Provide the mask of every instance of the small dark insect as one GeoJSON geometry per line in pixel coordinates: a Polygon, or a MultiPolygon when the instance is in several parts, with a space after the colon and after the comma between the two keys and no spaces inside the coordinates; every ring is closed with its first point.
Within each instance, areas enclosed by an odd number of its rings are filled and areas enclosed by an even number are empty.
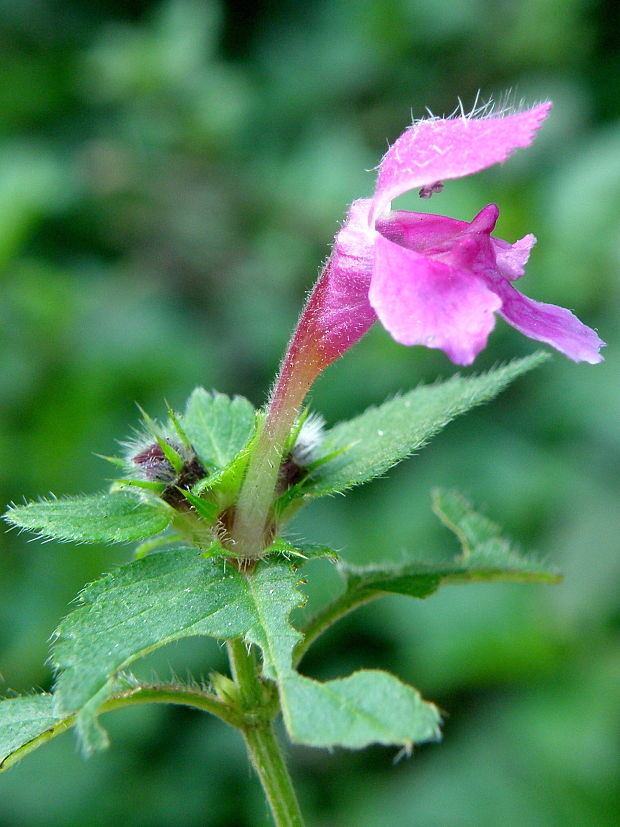
{"type": "Polygon", "coordinates": [[[429,185],[424,186],[420,188],[419,193],[419,197],[423,199],[429,199],[433,194],[437,194],[443,191],[444,185],[440,180],[429,185]]]}

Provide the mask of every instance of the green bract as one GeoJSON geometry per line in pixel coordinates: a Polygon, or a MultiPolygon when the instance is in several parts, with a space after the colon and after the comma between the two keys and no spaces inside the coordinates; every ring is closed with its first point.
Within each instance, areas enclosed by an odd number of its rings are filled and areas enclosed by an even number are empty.
{"type": "MultiPolygon", "coordinates": [[[[124,481],[124,490],[76,498],[62,498],[12,507],[4,518],[12,525],[38,533],[41,537],[86,542],[124,542],[150,537],[171,527],[173,538],[186,545],[188,539],[206,548],[221,533],[217,525],[220,515],[233,504],[245,471],[248,447],[252,439],[257,415],[249,402],[241,397],[231,398],[197,388],[190,397],[184,414],[175,418],[169,429],[176,428],[191,445],[206,475],[178,496],[188,501],[188,512],[180,513],[160,499],[166,488],[164,484],[132,480],[124,481]],[[215,534],[204,530],[216,526],[215,534]]],[[[419,450],[440,430],[457,416],[495,396],[514,379],[538,365],[548,357],[541,353],[513,362],[484,374],[467,377],[456,376],[442,383],[419,387],[408,393],[390,400],[328,430],[307,467],[298,469],[300,479],[280,493],[274,509],[282,523],[298,508],[300,498],[307,499],[342,492],[382,475],[392,466],[419,450]]],[[[156,429],[158,424],[149,419],[147,424],[156,429]]]]}

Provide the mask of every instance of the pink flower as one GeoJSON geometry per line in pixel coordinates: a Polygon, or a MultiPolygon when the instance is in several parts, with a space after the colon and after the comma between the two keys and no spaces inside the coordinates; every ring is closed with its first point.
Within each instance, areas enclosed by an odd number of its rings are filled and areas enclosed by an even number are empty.
{"type": "Polygon", "coordinates": [[[514,289],[511,282],[521,277],[535,239],[531,234],[513,244],[491,236],[500,211],[493,203],[483,208],[471,223],[440,216],[389,210],[391,199],[418,187],[423,199],[443,190],[443,181],[468,175],[505,160],[515,148],[528,146],[552,105],[544,103],[529,110],[510,114],[485,111],[482,117],[468,116],[418,121],[405,131],[381,161],[374,198],[355,201],[337,237],[331,254],[303,310],[280,369],[237,504],[231,535],[241,557],[259,557],[269,534],[268,519],[283,454],[294,421],[313,382],[322,371],[364,335],[377,318],[398,342],[442,349],[455,364],[470,364],[485,345],[497,312],[527,336],[548,343],[575,361],[599,362],[602,340],[566,309],[529,300],[514,289]]]}
{"type": "Polygon", "coordinates": [[[393,198],[418,187],[423,198],[442,189],[441,182],[474,173],[506,159],[515,148],[528,146],[552,105],[546,102],[526,111],[417,121],[400,136],[381,161],[374,197],[353,202],[344,225],[336,237],[333,252],[300,321],[296,335],[313,344],[320,370],[343,353],[367,331],[377,317],[398,343],[416,345],[442,349],[454,363],[468,365],[484,347],[494,325],[496,312],[526,336],[549,344],[575,361],[600,362],[599,350],[605,343],[567,309],[525,298],[511,284],[522,275],[536,237],[530,234],[512,244],[491,236],[500,212],[495,204],[486,205],[470,223],[441,216],[388,209],[393,198]]]}

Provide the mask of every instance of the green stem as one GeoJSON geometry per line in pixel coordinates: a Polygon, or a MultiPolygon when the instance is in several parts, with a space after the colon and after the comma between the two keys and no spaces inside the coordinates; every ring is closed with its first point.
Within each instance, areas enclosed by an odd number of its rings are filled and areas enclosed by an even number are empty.
{"type": "Polygon", "coordinates": [[[142,686],[111,699],[102,706],[101,711],[104,712],[129,706],[150,703],[170,703],[192,707],[212,714],[231,726],[238,728],[245,726],[245,719],[243,715],[211,693],[195,690],[182,689],[174,685],[168,686],[142,686]]]}
{"type": "Polygon", "coordinates": [[[235,515],[230,535],[236,552],[243,559],[259,559],[271,539],[268,524],[284,448],[296,418],[315,374],[314,368],[294,371],[295,359],[286,360],[277,382],[253,450],[235,509],[235,515]]]}
{"type": "Polygon", "coordinates": [[[292,782],[281,748],[273,729],[273,715],[269,713],[273,705],[265,701],[265,688],[258,678],[256,664],[253,651],[247,649],[245,643],[239,638],[228,643],[229,657],[232,674],[238,686],[243,707],[247,713],[260,711],[261,706],[266,715],[255,715],[251,724],[246,723],[241,729],[251,761],[257,773],[277,827],[303,827],[303,820],[292,782]]]}
{"type": "Polygon", "coordinates": [[[380,596],[381,592],[377,591],[357,589],[353,588],[344,592],[333,601],[315,614],[308,621],[300,630],[303,636],[296,646],[293,653],[293,667],[297,666],[313,642],[325,631],[337,621],[358,607],[380,596]]]}
{"type": "Polygon", "coordinates": [[[242,638],[236,638],[228,642],[229,659],[232,676],[239,689],[244,708],[256,708],[261,704],[262,688],[257,676],[257,668],[253,648],[248,648],[242,638]]]}
{"type": "Polygon", "coordinates": [[[281,748],[274,733],[272,722],[264,726],[247,729],[243,733],[247,749],[260,780],[271,809],[275,824],[279,827],[303,827],[303,820],[281,748]]]}

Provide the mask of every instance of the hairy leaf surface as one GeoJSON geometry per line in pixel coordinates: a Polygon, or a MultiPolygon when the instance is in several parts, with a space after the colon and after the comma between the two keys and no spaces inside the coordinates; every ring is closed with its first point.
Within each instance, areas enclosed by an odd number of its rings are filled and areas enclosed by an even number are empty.
{"type": "Polygon", "coordinates": [[[172,641],[195,635],[207,635],[220,638],[230,638],[242,635],[253,621],[253,607],[248,604],[245,580],[231,565],[221,558],[204,559],[196,549],[182,549],[154,554],[126,565],[88,586],[80,595],[80,606],[67,617],[58,628],[52,652],[59,674],[55,688],[56,710],[58,714],[79,713],[78,726],[87,750],[105,746],[105,738],[95,722],[97,710],[112,693],[117,674],[138,658],[172,641]]]}
{"type": "Polygon", "coordinates": [[[295,645],[302,636],[288,623],[288,617],[293,608],[303,604],[305,598],[297,589],[297,575],[286,566],[261,564],[249,580],[249,589],[256,612],[256,620],[245,636],[248,641],[259,645],[263,653],[265,675],[278,683],[284,721],[291,740],[318,747],[334,747],[361,748],[371,743],[402,746],[409,749],[413,743],[439,739],[440,716],[437,708],[422,699],[418,691],[400,681],[394,676],[378,670],[361,670],[345,678],[322,683],[301,675],[292,668],[292,655],[295,645]]]}
{"type": "Polygon", "coordinates": [[[182,422],[183,428],[194,448],[199,459],[205,468],[225,469],[247,444],[253,432],[255,420],[255,410],[248,400],[240,396],[230,397],[217,392],[209,392],[199,386],[191,393],[182,422]]]}
{"type": "Polygon", "coordinates": [[[103,493],[47,500],[12,506],[3,517],[9,524],[35,533],[42,538],[49,538],[66,542],[74,541],[90,543],[103,542],[122,542],[138,540],[159,533],[169,525],[172,514],[163,503],[156,501],[146,501],[126,493],[103,493]]]}
{"type": "Polygon", "coordinates": [[[358,417],[338,424],[328,431],[317,455],[315,468],[305,482],[298,486],[298,493],[317,496],[344,491],[385,473],[389,468],[418,450],[433,436],[457,416],[495,396],[517,377],[539,365],[548,357],[546,353],[538,353],[483,374],[464,377],[457,375],[442,383],[418,388],[367,410],[358,417]],[[321,464],[321,458],[331,458],[321,464]]]}
{"type": "Polygon", "coordinates": [[[365,595],[368,599],[381,593],[393,593],[422,598],[432,594],[444,583],[491,582],[516,582],[555,583],[561,581],[561,575],[551,566],[536,557],[520,553],[502,534],[499,526],[475,510],[468,501],[455,491],[433,491],[433,508],[444,524],[455,533],[461,544],[462,553],[452,560],[438,562],[416,559],[403,564],[374,565],[359,567],[340,562],[338,567],[345,580],[347,593],[360,598],[365,595]]]}

